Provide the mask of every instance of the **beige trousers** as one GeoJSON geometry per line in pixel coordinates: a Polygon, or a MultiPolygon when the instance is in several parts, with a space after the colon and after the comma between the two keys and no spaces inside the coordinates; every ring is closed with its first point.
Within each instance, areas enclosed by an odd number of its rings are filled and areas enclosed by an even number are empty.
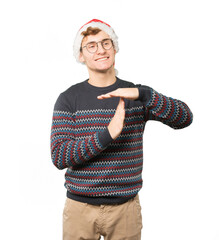
{"type": "Polygon", "coordinates": [[[65,206],[63,212],[63,240],[99,240],[103,235],[105,240],[140,240],[141,238],[142,221],[141,208],[138,194],[134,199],[132,199],[127,202],[122,204],[112,205],[100,205],[96,206],[66,198],[65,206]]]}

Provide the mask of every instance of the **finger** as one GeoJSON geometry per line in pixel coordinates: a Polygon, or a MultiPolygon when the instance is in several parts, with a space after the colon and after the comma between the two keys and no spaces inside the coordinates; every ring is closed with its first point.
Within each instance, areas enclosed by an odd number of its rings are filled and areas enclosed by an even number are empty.
{"type": "Polygon", "coordinates": [[[120,98],[118,105],[118,108],[123,110],[125,106],[125,103],[123,98],[120,98]]]}
{"type": "Polygon", "coordinates": [[[109,94],[103,94],[96,97],[99,99],[103,99],[109,98],[113,97],[109,94]]]}
{"type": "Polygon", "coordinates": [[[123,103],[124,103],[124,98],[122,97],[120,97],[120,102],[123,103]]]}
{"type": "Polygon", "coordinates": [[[118,90],[114,90],[116,91],[108,92],[108,93],[97,96],[98,99],[101,99],[115,97],[124,97],[122,96],[118,93],[118,90]]]}
{"type": "Polygon", "coordinates": [[[123,105],[125,102],[123,97],[120,97],[120,101],[119,102],[123,105]]]}

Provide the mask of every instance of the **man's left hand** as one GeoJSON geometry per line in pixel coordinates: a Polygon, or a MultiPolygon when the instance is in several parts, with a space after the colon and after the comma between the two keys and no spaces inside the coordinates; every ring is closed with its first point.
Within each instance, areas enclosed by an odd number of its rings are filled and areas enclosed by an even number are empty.
{"type": "Polygon", "coordinates": [[[98,99],[104,99],[114,97],[118,97],[125,98],[130,100],[134,100],[138,99],[139,96],[139,92],[138,88],[119,88],[115,90],[108,93],[97,96],[98,99]]]}

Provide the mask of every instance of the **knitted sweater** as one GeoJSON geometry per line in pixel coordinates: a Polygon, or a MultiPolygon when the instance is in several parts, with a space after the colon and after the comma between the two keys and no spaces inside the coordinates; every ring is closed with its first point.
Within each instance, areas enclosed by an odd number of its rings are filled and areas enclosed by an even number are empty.
{"type": "Polygon", "coordinates": [[[82,202],[86,202],[92,204],[122,203],[134,197],[142,187],[143,147],[143,136],[145,125],[148,120],[157,120],[169,126],[174,129],[180,129],[189,126],[192,122],[193,117],[192,113],[186,104],[179,100],[164,96],[147,86],[122,80],[117,77],[115,83],[106,87],[97,87],[88,83],[88,79],[72,86],[68,89],[59,95],[54,107],[51,135],[51,153],[53,164],[59,169],[67,169],[65,175],[65,185],[68,197],[82,202]],[[117,139],[113,140],[109,132],[107,127],[115,113],[119,101],[119,97],[115,97],[107,99],[97,99],[98,95],[104,94],[119,88],[132,88],[137,87],[139,91],[139,97],[135,100],[129,100],[124,98],[125,104],[125,125],[121,133],[117,139]]]}

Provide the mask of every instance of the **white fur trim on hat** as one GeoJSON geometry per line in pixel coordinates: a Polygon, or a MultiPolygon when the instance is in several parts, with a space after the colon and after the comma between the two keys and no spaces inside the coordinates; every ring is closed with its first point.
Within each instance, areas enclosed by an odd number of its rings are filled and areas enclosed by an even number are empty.
{"type": "Polygon", "coordinates": [[[100,29],[109,35],[113,42],[116,52],[120,51],[119,50],[118,43],[118,38],[114,31],[110,25],[100,20],[96,19],[92,19],[92,20],[85,24],[81,27],[76,35],[73,47],[73,53],[77,61],[80,62],[79,58],[80,54],[81,43],[83,39],[84,36],[80,34],[82,33],[82,32],[87,30],[88,27],[98,28],[100,29]]]}

